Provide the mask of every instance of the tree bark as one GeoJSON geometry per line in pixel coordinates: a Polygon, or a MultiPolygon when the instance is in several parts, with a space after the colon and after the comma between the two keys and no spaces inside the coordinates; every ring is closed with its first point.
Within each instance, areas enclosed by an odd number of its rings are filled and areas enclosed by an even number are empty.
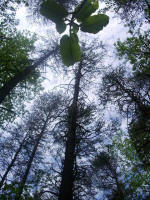
{"type": "Polygon", "coordinates": [[[75,152],[76,142],[76,134],[77,120],[78,104],[77,106],[78,101],[80,84],[81,77],[82,61],[81,61],[79,65],[78,71],[77,71],[75,79],[74,93],[73,97],[73,101],[69,109],[68,114],[68,128],[66,144],[65,155],[64,165],[63,167],[61,184],[59,190],[59,195],[58,200],[72,200],[73,198],[74,177],[74,165],[76,156],[75,152]]]}
{"type": "Polygon", "coordinates": [[[46,54],[39,59],[32,65],[26,68],[22,71],[17,74],[16,75],[16,76],[11,79],[6,83],[4,85],[1,89],[0,87],[0,105],[3,102],[7,95],[9,95],[12,90],[21,82],[27,78],[30,74],[32,74],[33,71],[47,59],[56,52],[58,48],[56,47],[55,49],[47,52],[47,54],[46,54]]]}
{"type": "Polygon", "coordinates": [[[21,143],[13,158],[10,164],[9,164],[7,169],[2,178],[0,182],[0,190],[1,188],[2,187],[7,176],[14,164],[16,160],[18,155],[20,152],[25,141],[26,137],[25,137],[21,143]]]}

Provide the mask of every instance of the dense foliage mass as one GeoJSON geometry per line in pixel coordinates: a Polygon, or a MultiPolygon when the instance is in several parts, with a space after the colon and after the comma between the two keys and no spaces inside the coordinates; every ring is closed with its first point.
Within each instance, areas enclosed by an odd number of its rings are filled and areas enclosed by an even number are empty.
{"type": "Polygon", "coordinates": [[[98,200],[150,200],[150,66],[150,40],[149,35],[150,31],[147,25],[150,21],[150,3],[146,0],[125,1],[117,0],[105,1],[91,0],[39,0],[35,1],[29,0],[1,0],[0,5],[0,114],[0,199],[7,200],[85,200],[89,199],[98,200]],[[32,34],[28,31],[19,32],[17,27],[16,12],[22,5],[38,20],[47,26],[55,26],[55,30],[58,34],[54,34],[55,40],[49,37],[50,43],[46,38],[41,42],[40,33],[32,34]],[[116,62],[109,64],[110,58],[107,53],[111,51],[101,40],[100,34],[110,26],[109,21],[114,20],[101,11],[117,15],[128,27],[128,37],[123,41],[119,40],[114,44],[116,62]],[[53,76],[54,74],[56,85],[60,75],[66,76],[67,81],[61,80],[61,85],[56,87],[51,91],[45,92],[42,88],[43,75],[47,72],[53,76]],[[102,10],[101,3],[105,6],[102,10]]]}

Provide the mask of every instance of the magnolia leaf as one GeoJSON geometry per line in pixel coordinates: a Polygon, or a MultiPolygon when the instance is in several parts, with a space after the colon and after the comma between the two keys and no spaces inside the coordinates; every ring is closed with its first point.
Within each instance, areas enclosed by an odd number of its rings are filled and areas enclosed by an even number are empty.
{"type": "Polygon", "coordinates": [[[80,10],[80,8],[83,2],[82,0],[81,4],[74,10],[77,12],[76,17],[79,22],[81,21],[81,22],[85,20],[87,18],[99,8],[99,5],[98,0],[87,0],[86,2],[80,10]],[[78,11],[79,9],[79,13],[78,11]]]}
{"type": "Polygon", "coordinates": [[[97,33],[101,30],[102,30],[104,26],[106,26],[109,22],[109,17],[107,15],[103,14],[99,14],[97,15],[91,16],[84,21],[81,25],[81,30],[84,32],[92,33],[96,34],[97,33]]]}
{"type": "Polygon", "coordinates": [[[74,63],[80,61],[81,57],[81,53],[82,55],[81,51],[78,41],[79,41],[78,38],[77,34],[73,33],[72,35],[71,33],[71,45],[72,55],[74,62],[74,63]]]}
{"type": "Polygon", "coordinates": [[[56,23],[56,28],[57,32],[61,34],[62,33],[66,30],[66,25],[63,21],[59,23],[56,23]]]}
{"type": "Polygon", "coordinates": [[[45,1],[41,4],[40,9],[40,11],[41,15],[42,15],[47,18],[56,23],[58,23],[62,21],[62,19],[68,15],[67,11],[63,6],[59,4],[54,0],[48,0],[46,1],[45,1]]]}
{"type": "Polygon", "coordinates": [[[73,23],[73,33],[77,33],[79,30],[79,25],[75,23],[73,23]]]}
{"type": "Polygon", "coordinates": [[[61,39],[60,41],[60,45],[61,55],[63,63],[67,66],[73,65],[73,63],[71,51],[70,39],[68,35],[64,35],[61,39]]]}
{"type": "Polygon", "coordinates": [[[61,55],[63,62],[66,66],[68,66],[72,65],[77,62],[80,61],[81,57],[81,51],[80,47],[78,43],[78,39],[76,34],[71,34],[71,37],[70,37],[67,35],[65,35],[61,38],[60,43],[61,55]]]}

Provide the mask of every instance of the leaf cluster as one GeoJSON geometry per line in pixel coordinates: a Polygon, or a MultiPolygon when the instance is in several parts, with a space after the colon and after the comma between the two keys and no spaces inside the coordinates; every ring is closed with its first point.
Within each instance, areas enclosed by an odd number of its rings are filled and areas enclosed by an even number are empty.
{"type": "Polygon", "coordinates": [[[72,65],[81,60],[81,55],[82,55],[80,47],[78,43],[79,43],[77,33],[80,29],[84,32],[92,33],[96,34],[97,33],[101,30],[107,25],[109,21],[109,17],[106,15],[102,14],[92,15],[99,7],[99,5],[98,0],[83,0],[80,5],[79,5],[75,8],[73,13],[69,13],[63,6],[54,0],[47,0],[42,3],[40,7],[40,12],[43,16],[52,21],[56,24],[56,29],[60,34],[64,32],[68,24],[69,28],[69,35],[65,35],[61,37],[60,44],[61,54],[63,62],[66,66],[68,66],[72,65]]]}
{"type": "Polygon", "coordinates": [[[125,59],[131,63],[133,67],[133,69],[136,73],[139,76],[143,76],[144,74],[148,76],[150,75],[150,58],[149,60],[150,54],[150,39],[149,34],[150,36],[150,30],[146,31],[142,34],[140,34],[137,36],[133,36],[129,38],[125,39],[127,40],[123,42],[119,41],[117,42],[116,47],[119,58],[125,57],[125,59]]]}

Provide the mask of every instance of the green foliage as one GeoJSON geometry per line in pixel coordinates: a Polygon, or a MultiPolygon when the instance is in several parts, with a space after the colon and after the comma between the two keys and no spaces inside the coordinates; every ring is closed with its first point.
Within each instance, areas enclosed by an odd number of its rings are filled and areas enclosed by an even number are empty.
{"type": "MultiPolygon", "coordinates": [[[[5,184],[3,188],[2,189],[2,194],[0,194],[0,199],[3,200],[9,200],[16,199],[16,200],[18,199],[17,196],[19,194],[20,188],[20,184],[18,182],[14,182],[10,184],[5,184]]],[[[25,186],[24,191],[25,191],[24,194],[23,194],[21,199],[18,200],[22,200],[25,199],[28,200],[33,200],[33,199],[29,193],[27,192],[28,188],[28,186],[25,186]]]]}
{"type": "Polygon", "coordinates": [[[92,33],[96,34],[97,33],[101,30],[102,30],[104,26],[106,26],[109,22],[109,17],[107,15],[103,14],[99,14],[97,15],[91,16],[84,21],[81,25],[81,30],[84,32],[92,33]]]}
{"type": "MultiPolygon", "coordinates": [[[[36,36],[26,32],[23,34],[19,32],[18,33],[15,29],[10,32],[9,33],[9,28],[7,29],[0,30],[1,43],[0,46],[0,87],[3,87],[7,82],[13,78],[19,73],[32,64],[30,58],[29,60],[29,56],[34,49],[34,43],[36,40],[36,36]]],[[[3,103],[0,107],[0,125],[7,121],[13,121],[15,117],[19,115],[23,115],[25,111],[25,104],[23,103],[25,99],[27,100],[31,100],[34,96],[41,88],[41,82],[39,70],[35,70],[35,74],[30,75],[24,82],[18,84],[16,88],[12,91],[10,95],[6,97],[4,102],[3,103]]]]}
{"type": "Polygon", "coordinates": [[[73,33],[77,33],[79,30],[79,25],[75,23],[73,23],[73,33]]]}
{"type": "MultiPolygon", "coordinates": [[[[31,36],[27,33],[23,35],[24,34],[18,33],[14,33],[14,35],[3,35],[6,37],[2,40],[1,44],[0,53],[0,87],[1,87],[11,78],[15,76],[15,74],[19,73],[19,72],[24,70],[25,68],[26,67],[30,65],[30,62],[28,58],[30,52],[34,49],[34,45],[33,45],[36,39],[34,36],[31,36]]],[[[0,32],[1,35],[4,33],[0,32]]]]}
{"type": "Polygon", "coordinates": [[[125,137],[123,140],[122,136],[125,135],[122,131],[116,135],[113,139],[113,148],[116,152],[116,149],[117,151],[118,149],[122,156],[123,155],[126,159],[127,163],[126,164],[130,166],[130,162],[127,161],[138,162],[139,160],[134,147],[132,143],[130,138],[129,137],[125,137]]]}
{"type": "Polygon", "coordinates": [[[42,3],[40,7],[40,13],[45,17],[56,23],[56,29],[60,35],[62,33],[66,30],[66,25],[70,26],[69,31],[70,29],[70,36],[65,35],[61,38],[60,45],[62,60],[65,65],[68,66],[72,65],[81,60],[81,52],[80,48],[76,34],[79,30],[80,26],[82,31],[92,33],[96,33],[103,29],[103,27],[107,25],[109,21],[109,17],[103,14],[102,14],[91,16],[91,14],[95,12],[99,7],[99,5],[98,0],[92,0],[82,1],[75,9],[73,13],[71,13],[72,15],[71,20],[68,16],[70,15],[62,5],[58,3],[54,0],[47,0],[42,3]],[[80,25],[76,23],[75,22],[76,19],[78,22],[82,22],[80,25]],[[66,23],[64,22],[69,22],[70,23],[66,23]]]}
{"type": "Polygon", "coordinates": [[[119,57],[121,58],[123,57],[132,64],[133,68],[134,71],[139,75],[146,74],[150,75],[150,61],[149,56],[150,58],[150,31],[147,31],[143,34],[139,34],[138,36],[134,36],[129,38],[127,38],[127,40],[123,42],[118,41],[116,45],[119,57]]]}
{"type": "Polygon", "coordinates": [[[150,167],[150,112],[150,108],[147,108],[147,112],[146,115],[141,115],[135,122],[131,124],[130,131],[130,136],[132,140],[134,146],[140,159],[144,164],[146,166],[150,167]]]}
{"type": "Polygon", "coordinates": [[[80,61],[81,57],[81,52],[80,47],[78,43],[78,39],[76,34],[71,34],[71,36],[65,35],[61,38],[60,43],[61,53],[62,59],[65,65],[68,66],[72,65],[76,62],[80,61]]]}
{"type": "Polygon", "coordinates": [[[41,5],[40,9],[40,13],[45,17],[56,23],[61,23],[63,18],[67,16],[67,14],[68,14],[66,9],[55,1],[56,0],[46,0],[48,1],[44,1],[41,5]]]}
{"type": "Polygon", "coordinates": [[[60,46],[62,59],[65,65],[67,66],[72,65],[74,64],[72,58],[71,48],[71,44],[69,43],[71,43],[70,38],[68,35],[64,35],[61,39],[60,42],[60,46]]]}
{"type": "Polygon", "coordinates": [[[125,133],[121,132],[114,137],[113,144],[113,146],[112,146],[115,152],[118,151],[118,160],[120,161],[120,165],[122,173],[122,174],[124,177],[124,182],[125,186],[126,184],[128,185],[128,189],[126,189],[126,199],[143,199],[143,195],[142,197],[141,192],[142,190],[142,194],[146,194],[147,188],[149,187],[150,173],[150,168],[147,168],[143,167],[139,159],[139,157],[136,150],[132,140],[127,136],[125,136],[125,133]]]}
{"type": "Polygon", "coordinates": [[[56,29],[59,34],[63,33],[66,29],[66,25],[63,21],[56,24],[56,29]]]}
{"type": "Polygon", "coordinates": [[[80,61],[81,57],[81,51],[80,47],[78,43],[78,36],[76,34],[72,33],[70,39],[71,47],[72,51],[72,55],[74,63],[80,61]]]}
{"type": "Polygon", "coordinates": [[[76,16],[76,17],[79,22],[81,21],[81,22],[85,20],[87,18],[99,8],[99,5],[98,0],[87,0],[83,7],[80,9],[81,6],[83,2],[83,0],[80,5],[79,4],[75,10],[76,11],[78,12],[76,16]],[[79,13],[78,11],[79,9],[79,13]]]}
{"type": "Polygon", "coordinates": [[[22,117],[27,112],[26,108],[26,104],[28,101],[28,103],[35,98],[36,93],[37,94],[43,89],[41,85],[42,79],[40,76],[39,71],[36,70],[34,75],[30,75],[26,81],[24,81],[17,86],[10,94],[10,95],[5,98],[5,100],[0,107],[0,126],[4,125],[4,126],[9,122],[13,122],[16,117],[22,117]]]}

